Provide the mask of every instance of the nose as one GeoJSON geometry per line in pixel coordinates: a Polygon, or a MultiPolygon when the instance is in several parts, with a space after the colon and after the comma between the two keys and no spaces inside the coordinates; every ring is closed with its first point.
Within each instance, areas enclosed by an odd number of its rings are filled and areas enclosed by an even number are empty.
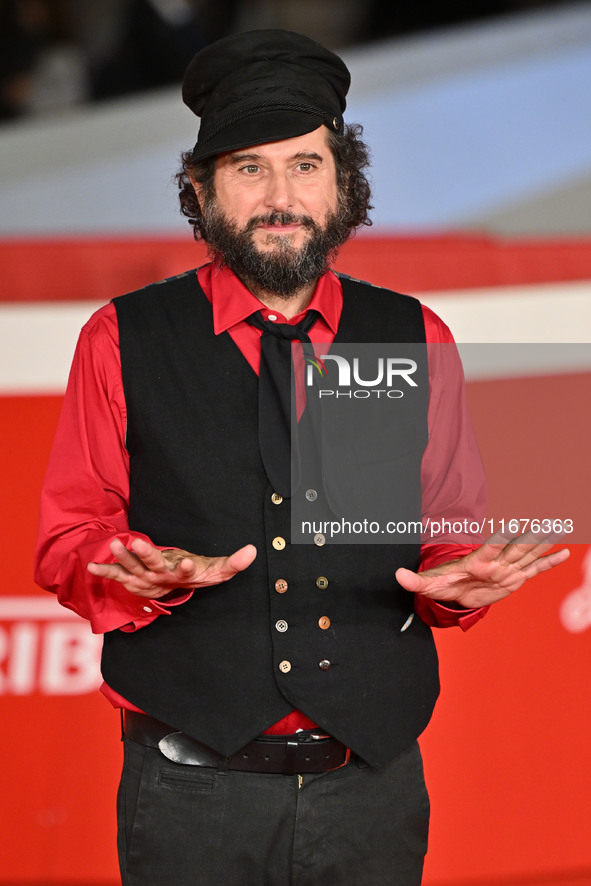
{"type": "Polygon", "coordinates": [[[288,176],[283,173],[277,172],[273,172],[268,178],[266,183],[265,198],[265,204],[269,209],[281,211],[286,211],[293,208],[294,197],[291,183],[288,176]]]}

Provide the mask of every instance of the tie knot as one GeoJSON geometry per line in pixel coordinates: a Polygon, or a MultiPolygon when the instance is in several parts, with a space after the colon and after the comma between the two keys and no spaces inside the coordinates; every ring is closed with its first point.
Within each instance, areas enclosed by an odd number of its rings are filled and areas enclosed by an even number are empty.
{"type": "Polygon", "coordinates": [[[312,310],[308,312],[302,321],[298,324],[278,323],[265,320],[259,311],[246,318],[248,323],[262,330],[263,334],[269,334],[281,339],[290,341],[297,340],[304,342],[310,342],[308,332],[315,322],[319,315],[317,311],[312,310]]]}

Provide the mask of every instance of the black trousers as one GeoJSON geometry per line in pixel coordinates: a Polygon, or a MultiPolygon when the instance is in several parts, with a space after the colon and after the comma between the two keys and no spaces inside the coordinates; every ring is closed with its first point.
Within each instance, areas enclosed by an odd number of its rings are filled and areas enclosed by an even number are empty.
{"type": "Polygon", "coordinates": [[[119,836],[118,845],[123,886],[420,886],[427,843],[429,805],[418,744],[378,771],[357,760],[340,769],[319,775],[292,776],[231,771],[225,772],[171,763],[156,749],[145,748],[125,738],[123,773],[118,795],[119,836]]]}

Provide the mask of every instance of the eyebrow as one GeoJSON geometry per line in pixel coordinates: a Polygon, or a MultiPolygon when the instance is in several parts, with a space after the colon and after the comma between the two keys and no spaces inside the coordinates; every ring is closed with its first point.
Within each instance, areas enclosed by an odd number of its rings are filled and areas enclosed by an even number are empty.
{"type": "MultiPolygon", "coordinates": [[[[265,159],[262,154],[252,153],[241,153],[232,153],[229,159],[232,165],[236,165],[243,162],[259,162],[265,159]]],[[[288,158],[288,162],[314,160],[320,163],[324,163],[324,158],[315,152],[309,152],[303,151],[295,154],[288,158]]]]}

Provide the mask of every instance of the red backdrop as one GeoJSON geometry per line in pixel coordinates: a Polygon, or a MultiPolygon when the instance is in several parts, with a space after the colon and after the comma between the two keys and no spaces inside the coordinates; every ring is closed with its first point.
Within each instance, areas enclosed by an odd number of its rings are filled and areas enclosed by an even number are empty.
{"type": "MultiPolygon", "coordinates": [[[[588,547],[575,544],[570,561],[555,574],[539,577],[510,599],[495,606],[485,620],[465,635],[458,631],[438,632],[443,691],[434,719],[422,739],[433,810],[431,840],[425,875],[426,886],[591,884],[591,753],[590,630],[569,634],[559,621],[560,601],[583,581],[582,561],[588,547]]],[[[0,877],[1,884],[117,884],[114,801],[120,760],[118,716],[96,691],[98,640],[35,586],[30,577],[40,487],[60,405],[60,396],[0,396],[3,571],[0,587],[0,700],[3,752],[0,877]]],[[[498,242],[482,238],[445,237],[426,239],[359,238],[347,247],[338,266],[344,271],[407,291],[591,278],[591,243],[582,241],[540,242],[498,242]]],[[[129,241],[14,242],[0,244],[4,300],[23,301],[91,298],[101,300],[198,263],[204,257],[201,248],[183,240],[157,239],[129,241]]],[[[468,394],[488,469],[507,481],[502,495],[527,479],[532,496],[544,487],[544,466],[528,460],[528,439],[520,441],[525,453],[507,470],[506,446],[514,423],[534,396],[548,397],[546,380],[471,382],[468,394]]],[[[583,408],[573,408],[568,429],[548,415],[547,434],[535,446],[552,449],[555,436],[566,433],[578,443],[570,463],[564,466],[563,483],[589,489],[588,457],[589,419],[583,398],[583,408]]],[[[588,379],[579,375],[570,381],[588,391],[588,379]]]]}

